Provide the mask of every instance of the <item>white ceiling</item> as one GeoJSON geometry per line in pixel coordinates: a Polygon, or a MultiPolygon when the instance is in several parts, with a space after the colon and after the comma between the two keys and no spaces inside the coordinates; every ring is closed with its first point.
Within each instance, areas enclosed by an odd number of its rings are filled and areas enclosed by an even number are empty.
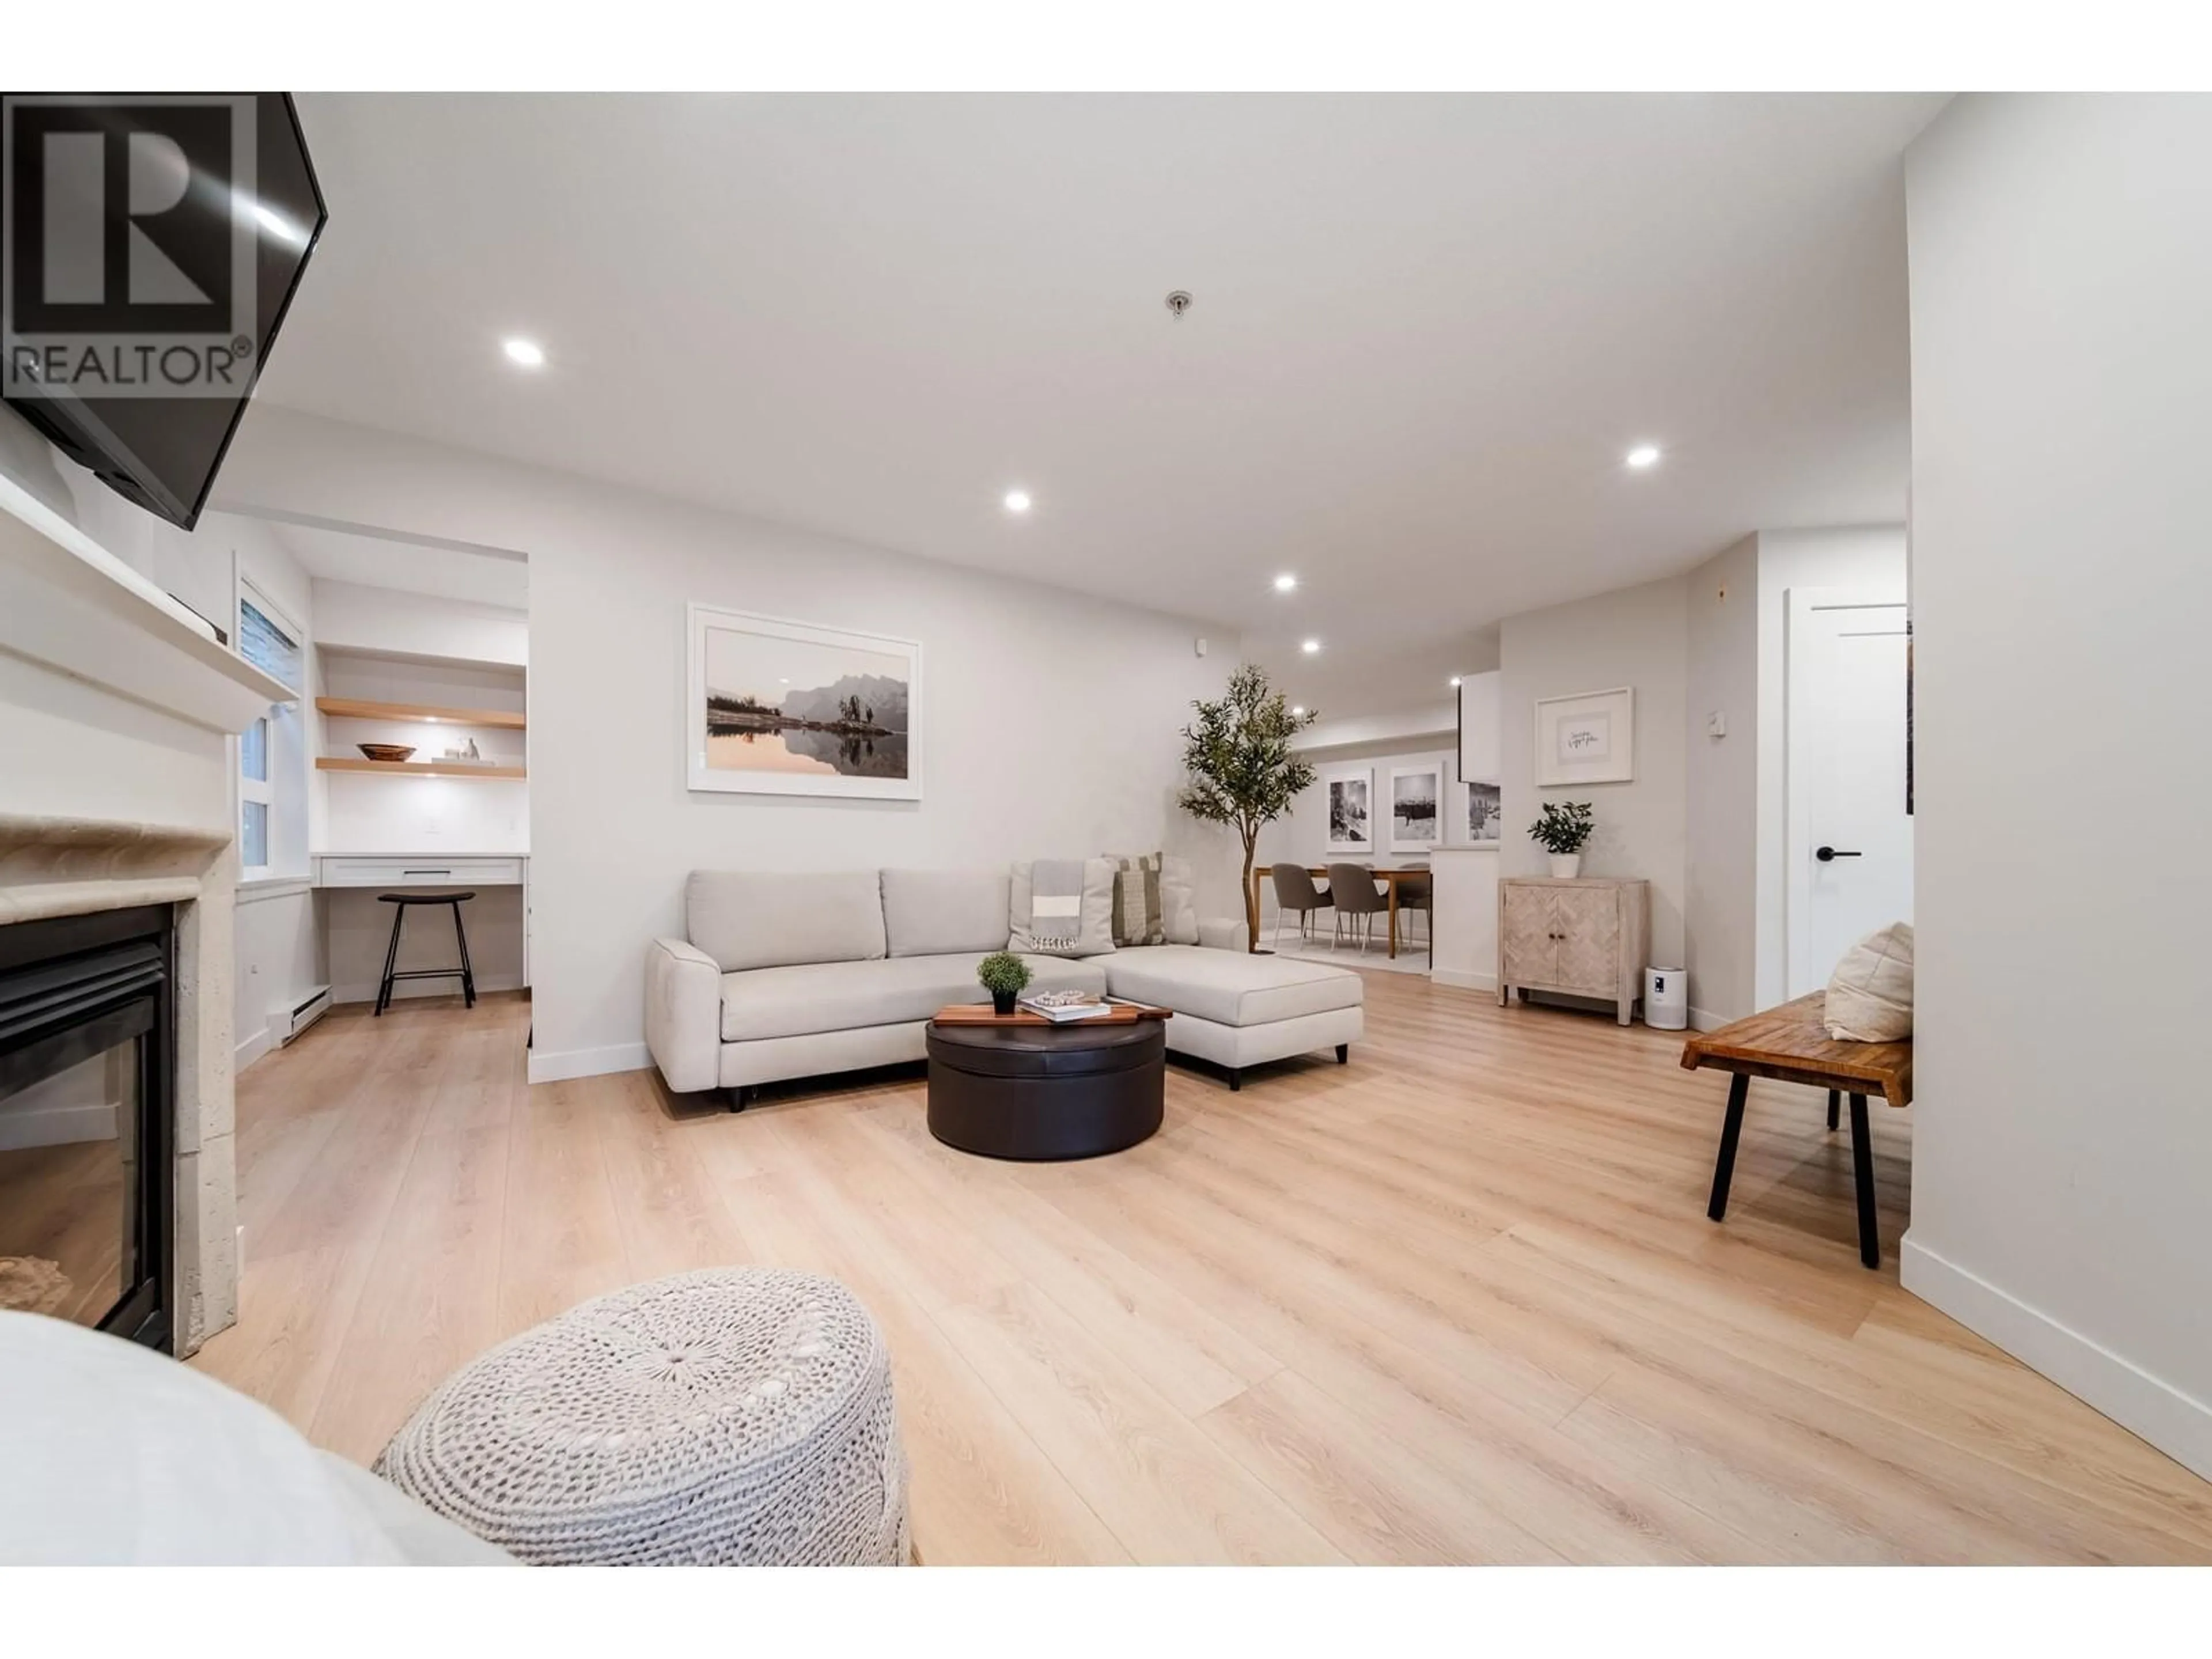
{"type": "Polygon", "coordinates": [[[527,610],[527,563],[523,561],[289,523],[272,523],[269,527],[310,576],[317,579],[394,590],[515,610],[527,610]]]}
{"type": "Polygon", "coordinates": [[[1237,629],[1299,699],[1341,714],[1434,700],[1475,629],[1518,611],[1682,569],[1750,529],[1900,519],[1907,477],[1907,358],[1900,153],[1941,96],[1528,95],[1446,96],[304,96],[301,110],[332,216],[262,391],[276,401],[935,556],[1188,611],[1237,629]],[[541,341],[550,366],[517,371],[498,349],[510,333],[541,341]],[[1665,446],[1660,467],[1631,474],[1620,457],[1642,439],[1665,446]],[[1016,483],[1036,497],[1026,520],[999,505],[1016,483]],[[1180,321],[1163,304],[1176,287],[1196,297],[1180,321]],[[1288,568],[1303,586],[1279,599],[1269,579],[1288,568]]]}

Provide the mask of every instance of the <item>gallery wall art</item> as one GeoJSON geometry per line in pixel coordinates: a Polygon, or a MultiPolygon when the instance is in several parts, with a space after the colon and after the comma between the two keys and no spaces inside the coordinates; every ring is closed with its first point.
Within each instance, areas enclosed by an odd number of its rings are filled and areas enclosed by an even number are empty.
{"type": "Polygon", "coordinates": [[[687,786],[691,790],[918,800],[921,792],[921,647],[914,641],[694,605],[688,606],[687,786]]]}
{"type": "Polygon", "coordinates": [[[1327,850],[1332,854],[1370,854],[1374,848],[1372,817],[1372,769],[1336,769],[1322,775],[1328,815],[1327,850]]]}
{"type": "Polygon", "coordinates": [[[1471,846],[1496,846],[1499,842],[1502,825],[1502,790],[1496,781],[1467,781],[1459,785],[1461,813],[1455,837],[1462,844],[1471,846]]]}
{"type": "Polygon", "coordinates": [[[1394,852],[1428,851],[1443,840],[1442,768],[1432,766],[1393,769],[1390,774],[1390,850],[1394,852]]]}
{"type": "Polygon", "coordinates": [[[1540,787],[1632,781],[1634,775],[1633,689],[1619,689],[1535,701],[1534,763],[1535,783],[1540,787]]]}

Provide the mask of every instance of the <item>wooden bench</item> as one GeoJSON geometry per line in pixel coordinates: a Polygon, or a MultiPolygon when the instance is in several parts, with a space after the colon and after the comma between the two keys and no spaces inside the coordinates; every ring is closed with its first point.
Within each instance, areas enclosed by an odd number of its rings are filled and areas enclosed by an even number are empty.
{"type": "Polygon", "coordinates": [[[1828,1090],[1828,1128],[1838,1128],[1840,1095],[1850,1094],[1854,1170],[1861,1258],[1869,1269],[1880,1263],[1867,1097],[1876,1091],[1894,1109],[1910,1105],[1912,1088],[1912,1045],[1910,1041],[1881,1043],[1833,1040],[1823,1024],[1825,993],[1815,993],[1687,1040],[1680,1061],[1685,1069],[1715,1068],[1732,1074],[1708,1213],[1714,1221],[1723,1219],[1751,1078],[1758,1077],[1828,1090]]]}

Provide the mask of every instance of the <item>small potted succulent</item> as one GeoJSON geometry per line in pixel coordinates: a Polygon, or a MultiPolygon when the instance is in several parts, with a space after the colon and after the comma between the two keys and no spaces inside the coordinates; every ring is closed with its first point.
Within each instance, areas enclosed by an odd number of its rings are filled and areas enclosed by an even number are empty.
{"type": "Polygon", "coordinates": [[[994,1013],[1004,1016],[1015,1012],[1017,996],[1031,981],[1031,970],[1020,957],[1007,951],[998,951],[984,957],[978,964],[977,979],[991,995],[994,1013]]]}
{"type": "Polygon", "coordinates": [[[1593,809],[1589,802],[1546,802],[1541,805],[1540,819],[1529,828],[1529,837],[1544,848],[1549,855],[1550,875],[1556,878],[1572,878],[1578,876],[1582,850],[1595,830],[1593,809]]]}

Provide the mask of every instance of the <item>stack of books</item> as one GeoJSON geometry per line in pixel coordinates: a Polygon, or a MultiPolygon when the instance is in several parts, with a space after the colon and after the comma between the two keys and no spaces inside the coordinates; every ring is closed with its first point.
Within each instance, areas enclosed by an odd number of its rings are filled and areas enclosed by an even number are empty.
{"type": "Polygon", "coordinates": [[[1110,1012],[1113,1005],[1103,997],[1087,993],[1069,990],[1027,994],[1018,999],[1018,1007],[1058,1024],[1099,1017],[1110,1012]]]}

